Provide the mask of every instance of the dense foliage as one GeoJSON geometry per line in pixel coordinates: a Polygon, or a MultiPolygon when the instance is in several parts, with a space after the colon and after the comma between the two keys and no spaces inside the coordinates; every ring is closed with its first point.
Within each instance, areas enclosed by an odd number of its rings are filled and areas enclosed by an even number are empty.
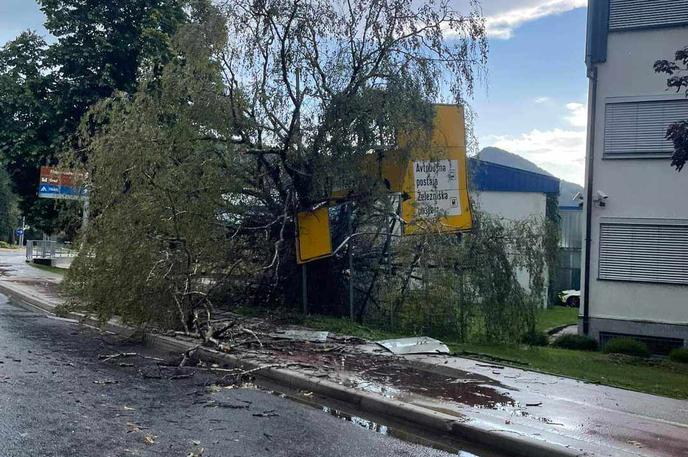
{"type": "Polygon", "coordinates": [[[486,340],[491,341],[517,341],[523,334],[535,332],[535,312],[546,302],[545,285],[547,263],[545,246],[549,237],[549,222],[535,218],[519,221],[501,220],[483,213],[476,207],[475,229],[463,235],[431,233],[404,238],[393,243],[389,253],[375,268],[355,267],[371,286],[370,292],[361,298],[367,302],[369,318],[393,328],[418,333],[447,334],[464,341],[486,340]],[[377,276],[374,283],[370,280],[370,276],[377,276]]]}
{"type": "Polygon", "coordinates": [[[55,164],[59,153],[76,146],[76,130],[87,110],[97,101],[110,96],[116,91],[132,92],[137,88],[140,71],[159,69],[169,58],[169,41],[179,24],[186,20],[182,0],[38,0],[47,20],[44,26],[54,39],[50,44],[31,31],[24,32],[0,49],[0,163],[9,171],[20,200],[20,208],[30,224],[49,233],[64,229],[54,201],[38,200],[36,194],[39,166],[55,164]]]}
{"type": "Polygon", "coordinates": [[[127,320],[139,323],[154,321],[167,326],[191,325],[194,312],[211,310],[213,290],[222,288],[227,280],[244,271],[251,262],[238,252],[225,224],[232,211],[232,197],[242,190],[236,176],[242,172],[239,158],[222,138],[231,135],[231,117],[217,62],[212,59],[212,49],[221,48],[226,39],[223,25],[208,19],[202,24],[181,25],[173,46],[180,50],[158,75],[149,73],[134,96],[121,92],[97,105],[82,122],[82,138],[88,139],[89,167],[92,182],[91,205],[93,216],[84,240],[84,248],[70,270],[68,287],[103,318],[118,314],[127,320]],[[100,126],[95,134],[90,130],[93,125],[100,126]]]}
{"type": "Polygon", "coordinates": [[[671,360],[675,362],[688,364],[688,348],[676,348],[671,351],[669,355],[670,360],[671,360]]]}
{"type": "MultiPolygon", "coordinates": [[[[667,87],[678,92],[685,91],[686,96],[688,96],[688,46],[675,52],[674,60],[659,60],[654,63],[655,72],[668,74],[667,87]]],[[[672,123],[667,129],[666,138],[674,143],[674,153],[672,159],[672,166],[681,171],[688,160],[688,119],[672,123]]]]}
{"type": "Polygon", "coordinates": [[[8,242],[13,240],[13,232],[19,225],[19,218],[16,195],[12,191],[10,178],[4,169],[0,168],[0,241],[4,241],[8,242]]]}

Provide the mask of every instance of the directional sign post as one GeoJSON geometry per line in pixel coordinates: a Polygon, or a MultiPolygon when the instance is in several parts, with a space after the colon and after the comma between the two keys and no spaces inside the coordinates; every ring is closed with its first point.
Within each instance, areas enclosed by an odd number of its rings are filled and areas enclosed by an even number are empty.
{"type": "Polygon", "coordinates": [[[38,194],[39,198],[44,198],[60,200],[79,200],[84,202],[84,209],[82,215],[82,232],[86,229],[88,221],[89,207],[88,194],[86,185],[87,173],[76,171],[61,170],[53,167],[41,167],[40,172],[40,180],[38,188],[38,194]]]}
{"type": "Polygon", "coordinates": [[[472,226],[472,215],[468,193],[467,180],[465,131],[463,109],[456,105],[436,105],[431,144],[411,151],[411,159],[407,166],[403,187],[403,192],[410,197],[402,203],[402,217],[407,223],[404,233],[409,234],[425,232],[453,232],[470,230],[472,226]]]}
{"type": "Polygon", "coordinates": [[[86,178],[86,174],[81,172],[67,171],[62,170],[52,167],[41,167],[40,172],[40,180],[38,190],[38,194],[40,198],[76,200],[83,200],[87,198],[87,194],[85,184],[86,178]]]}

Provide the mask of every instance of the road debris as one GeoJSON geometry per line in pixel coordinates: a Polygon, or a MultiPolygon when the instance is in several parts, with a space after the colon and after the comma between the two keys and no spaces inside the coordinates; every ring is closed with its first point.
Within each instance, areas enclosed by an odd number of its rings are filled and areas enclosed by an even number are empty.
{"type": "Polygon", "coordinates": [[[205,407],[234,409],[249,409],[250,404],[234,404],[230,403],[211,400],[202,405],[205,407]]]}
{"type": "Polygon", "coordinates": [[[274,411],[276,410],[268,410],[260,413],[254,413],[253,416],[256,417],[264,417],[268,418],[271,417],[277,417],[280,415],[274,411]]]}
{"type": "Polygon", "coordinates": [[[270,336],[277,338],[299,341],[317,342],[322,343],[326,342],[329,336],[329,332],[325,331],[299,330],[284,330],[271,334],[270,336]]]}
{"type": "Polygon", "coordinates": [[[450,350],[445,344],[438,340],[427,337],[412,337],[410,338],[404,338],[376,341],[377,344],[396,355],[423,354],[450,354],[450,350]]]}

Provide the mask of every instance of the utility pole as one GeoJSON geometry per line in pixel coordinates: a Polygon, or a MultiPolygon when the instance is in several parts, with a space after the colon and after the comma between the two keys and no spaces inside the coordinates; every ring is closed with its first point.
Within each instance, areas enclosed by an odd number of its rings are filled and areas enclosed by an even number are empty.
{"type": "Polygon", "coordinates": [[[23,246],[24,244],[24,237],[26,224],[25,223],[25,216],[23,216],[22,219],[22,229],[19,238],[19,246],[23,246]]]}
{"type": "Polygon", "coordinates": [[[87,228],[89,219],[89,198],[90,197],[86,196],[83,201],[82,223],[81,226],[81,233],[84,234],[87,228]]]}
{"type": "Polygon", "coordinates": [[[308,302],[307,279],[307,264],[303,262],[302,267],[302,297],[303,311],[304,315],[308,315],[308,302]]]}
{"type": "Polygon", "coordinates": [[[352,226],[353,214],[353,204],[349,203],[347,212],[348,218],[348,232],[349,236],[348,247],[349,280],[349,308],[350,320],[353,321],[354,319],[354,279],[353,256],[353,230],[352,226]]]}

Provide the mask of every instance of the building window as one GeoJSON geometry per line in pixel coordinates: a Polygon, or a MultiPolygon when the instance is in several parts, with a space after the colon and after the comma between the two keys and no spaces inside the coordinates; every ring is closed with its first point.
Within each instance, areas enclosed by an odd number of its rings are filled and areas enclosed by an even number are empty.
{"type": "Polygon", "coordinates": [[[600,227],[598,278],[605,280],[675,284],[688,284],[688,225],[666,225],[602,223],[600,227]]]}
{"type": "Polygon", "coordinates": [[[688,119],[688,99],[673,99],[669,100],[634,102],[607,103],[605,113],[604,146],[603,158],[644,158],[671,157],[674,150],[672,142],[666,139],[666,132],[669,125],[677,121],[688,119]]]}
{"type": "Polygon", "coordinates": [[[609,14],[609,30],[614,31],[633,30],[631,29],[664,27],[682,25],[688,25],[688,0],[611,0],[609,14]]]}

